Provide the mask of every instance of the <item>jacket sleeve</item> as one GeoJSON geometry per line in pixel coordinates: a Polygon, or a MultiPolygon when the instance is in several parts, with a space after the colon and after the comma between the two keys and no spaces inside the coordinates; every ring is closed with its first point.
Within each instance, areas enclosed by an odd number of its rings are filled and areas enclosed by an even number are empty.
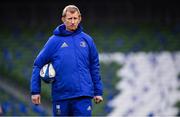
{"type": "Polygon", "coordinates": [[[100,69],[99,58],[97,50],[94,41],[93,43],[93,39],[91,43],[90,54],[90,71],[92,79],[94,86],[94,94],[95,96],[99,96],[103,95],[103,87],[100,74],[100,69]]]}
{"type": "Polygon", "coordinates": [[[41,90],[41,81],[39,73],[41,68],[46,64],[50,62],[51,61],[51,57],[55,48],[54,45],[55,47],[55,42],[53,38],[49,38],[49,39],[46,43],[43,48],[38,55],[34,61],[32,73],[31,79],[31,83],[30,87],[32,96],[34,94],[40,94],[41,90]]]}

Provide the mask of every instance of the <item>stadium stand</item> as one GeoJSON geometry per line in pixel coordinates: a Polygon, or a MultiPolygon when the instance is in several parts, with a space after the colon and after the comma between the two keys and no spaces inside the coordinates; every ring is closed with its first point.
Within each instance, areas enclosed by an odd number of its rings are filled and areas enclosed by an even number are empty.
{"type": "Polygon", "coordinates": [[[117,74],[122,80],[116,84],[116,88],[122,92],[116,95],[114,99],[109,102],[109,106],[113,107],[114,109],[108,116],[123,116],[127,117],[138,116],[145,116],[149,117],[156,116],[178,116],[178,108],[175,108],[175,104],[179,101],[179,96],[180,98],[178,87],[179,89],[179,81],[178,79],[180,71],[180,53],[178,52],[172,53],[168,52],[154,53],[149,53],[139,52],[137,53],[132,53],[127,56],[121,53],[117,53],[115,54],[111,53],[111,58],[108,54],[104,53],[100,58],[107,58],[101,61],[105,63],[111,61],[121,65],[123,64],[122,68],[118,70],[117,74]],[[122,61],[116,61],[120,59],[122,61]]]}
{"type": "Polygon", "coordinates": [[[37,106],[33,105],[29,106],[20,100],[7,93],[7,92],[1,89],[0,90],[1,93],[0,98],[0,103],[3,111],[2,115],[5,116],[25,116],[29,115],[36,116],[43,116],[48,115],[46,111],[41,106],[37,106]]]}

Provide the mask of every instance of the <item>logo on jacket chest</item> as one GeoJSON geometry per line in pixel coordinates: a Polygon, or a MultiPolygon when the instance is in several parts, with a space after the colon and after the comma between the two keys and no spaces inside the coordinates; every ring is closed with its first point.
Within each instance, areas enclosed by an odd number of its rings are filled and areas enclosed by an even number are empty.
{"type": "Polygon", "coordinates": [[[68,47],[67,43],[64,42],[61,46],[61,48],[63,48],[68,47]]]}
{"type": "Polygon", "coordinates": [[[80,44],[81,47],[86,47],[87,45],[85,41],[81,41],[80,44]]]}

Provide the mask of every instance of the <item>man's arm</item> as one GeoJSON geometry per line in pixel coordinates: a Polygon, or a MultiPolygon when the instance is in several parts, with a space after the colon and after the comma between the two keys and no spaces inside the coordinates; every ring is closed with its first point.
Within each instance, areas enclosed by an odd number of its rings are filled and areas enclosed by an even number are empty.
{"type": "Polygon", "coordinates": [[[100,74],[100,70],[99,59],[98,53],[95,45],[93,41],[92,41],[90,53],[90,71],[93,83],[94,83],[94,99],[95,103],[99,103],[103,101],[102,94],[103,96],[103,88],[100,74]]]}
{"type": "Polygon", "coordinates": [[[34,62],[32,74],[31,81],[31,96],[32,94],[31,98],[33,103],[36,104],[40,104],[40,99],[41,85],[41,81],[39,73],[40,73],[40,69],[51,60],[51,57],[54,51],[56,46],[55,41],[53,38],[50,38],[45,45],[36,58],[34,62]]]}

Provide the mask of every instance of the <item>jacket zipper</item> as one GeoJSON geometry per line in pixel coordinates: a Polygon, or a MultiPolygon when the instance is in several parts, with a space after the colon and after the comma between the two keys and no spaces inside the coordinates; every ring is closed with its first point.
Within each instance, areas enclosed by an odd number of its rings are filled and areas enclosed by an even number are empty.
{"type": "Polygon", "coordinates": [[[80,72],[79,74],[80,69],[78,68],[80,68],[78,64],[77,56],[76,52],[77,54],[76,50],[75,39],[73,35],[72,37],[73,45],[74,55],[76,60],[74,61],[76,61],[76,65],[78,70],[78,74],[79,78],[78,77],[79,84],[80,84],[78,88],[79,88],[79,91],[81,91],[81,81],[80,72]]]}

